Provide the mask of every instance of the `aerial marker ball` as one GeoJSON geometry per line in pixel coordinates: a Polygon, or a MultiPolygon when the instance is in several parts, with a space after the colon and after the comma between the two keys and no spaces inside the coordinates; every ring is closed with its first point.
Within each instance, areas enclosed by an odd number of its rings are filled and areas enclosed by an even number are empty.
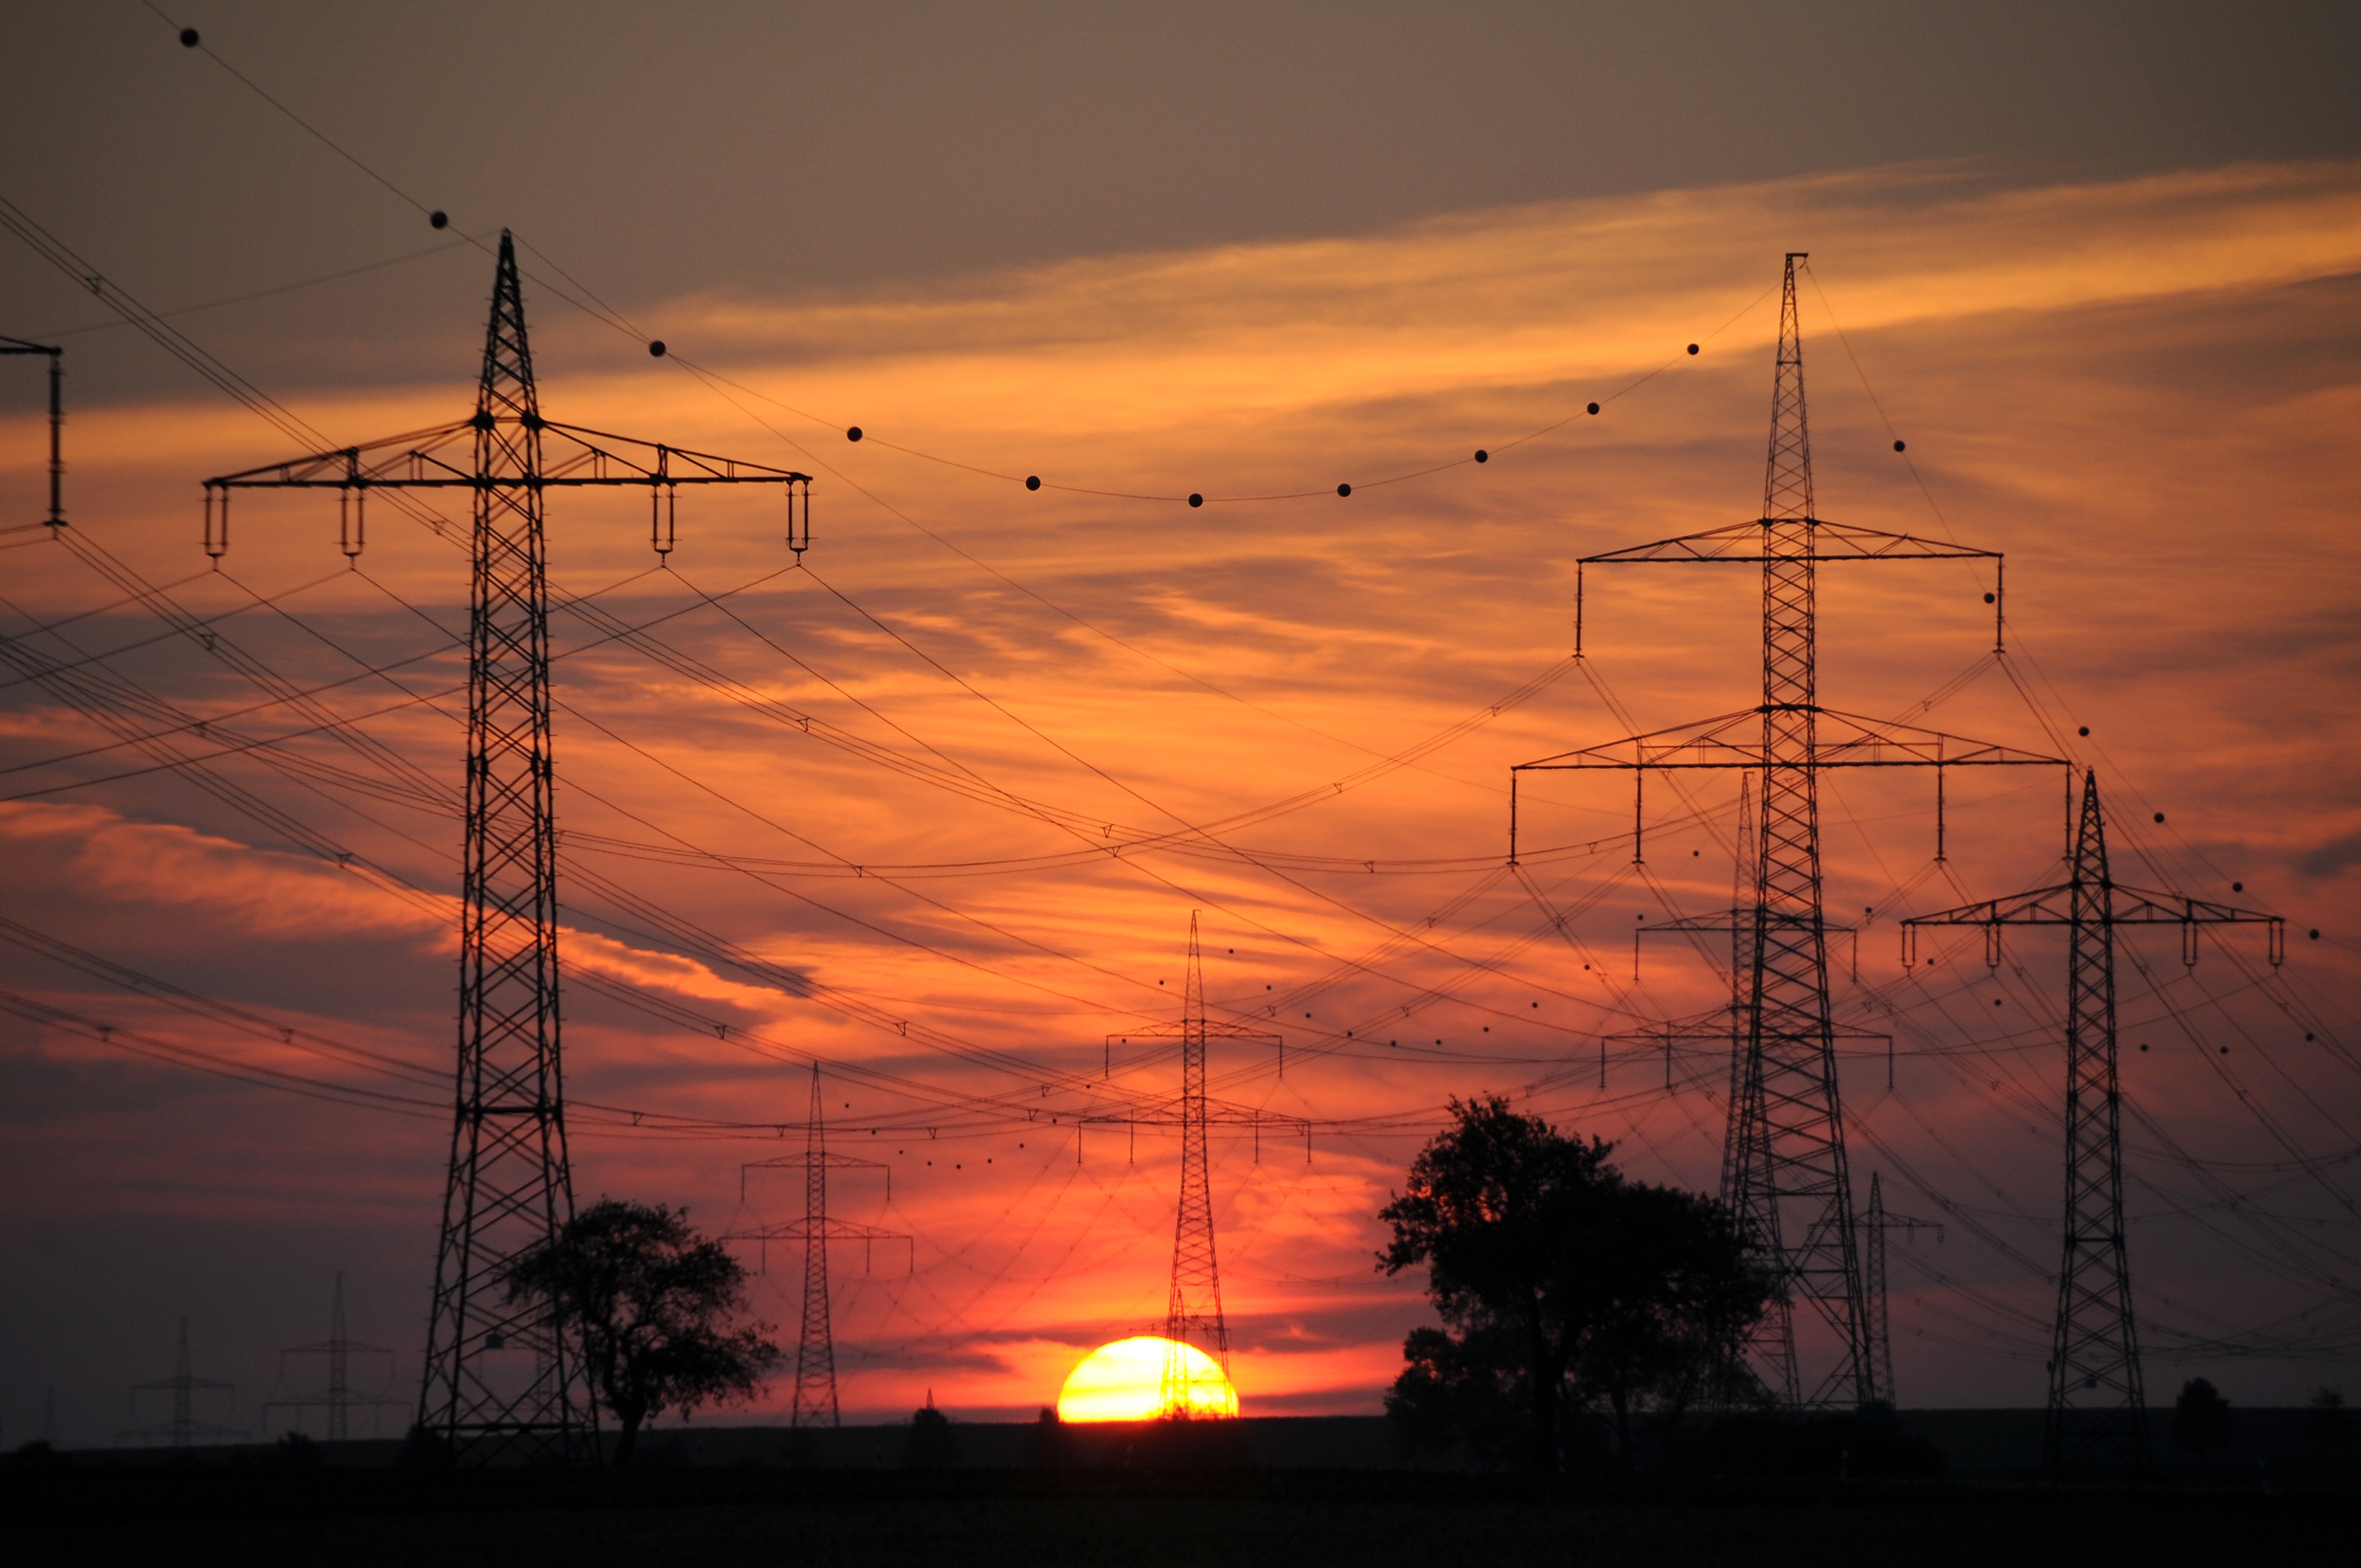
{"type": "Polygon", "coordinates": [[[2082,726],[2079,728],[2078,732],[2080,736],[2088,737],[2090,733],[2089,726],[2082,726]]]}
{"type": "Polygon", "coordinates": [[[429,216],[430,226],[438,231],[447,227],[449,220],[446,213],[441,210],[434,210],[429,216]]]}
{"type": "Polygon", "coordinates": [[[1600,412],[1600,405],[1594,401],[1587,404],[1587,413],[1595,416],[1600,412]]]}
{"type": "Polygon", "coordinates": [[[2243,893],[2243,882],[2233,882],[2233,893],[2243,893]]]}
{"type": "Polygon", "coordinates": [[[1686,353],[1695,357],[1699,352],[1699,345],[1692,343],[1687,345],[1686,353]]]}
{"type": "Polygon", "coordinates": [[[2313,1033],[2308,1031],[2305,1036],[2306,1042],[2312,1041],[2315,1037],[2313,1033]]]}
{"type": "Polygon", "coordinates": [[[1349,497],[1353,491],[1350,483],[1340,483],[1337,487],[1337,493],[1340,498],[1349,497]]]}
{"type": "Polygon", "coordinates": [[[1893,444],[1893,449],[1897,453],[1901,453],[1906,450],[1906,444],[1902,439],[1896,439],[1893,444]]]}
{"type": "Polygon", "coordinates": [[[647,346],[651,356],[660,358],[665,356],[667,350],[667,346],[664,340],[652,340],[647,346]]]}
{"type": "Polygon", "coordinates": [[[2309,932],[2309,938],[2314,940],[2318,940],[2322,935],[2318,928],[2312,928],[2309,932]]]}
{"type": "Polygon", "coordinates": [[[2224,1056],[2229,1055],[2229,1048],[2226,1045],[2219,1047],[2219,1054],[2224,1056]]]}
{"type": "Polygon", "coordinates": [[[1192,508],[1199,508],[1202,506],[1203,500],[1202,494],[1192,492],[1188,498],[1188,505],[1192,508]]]}
{"type": "Polygon", "coordinates": [[[1474,461],[1479,464],[1488,463],[1488,452],[1484,449],[1477,449],[1474,455],[1474,461]]]}
{"type": "Polygon", "coordinates": [[[1983,596],[1983,601],[1988,604],[1992,604],[1996,602],[1996,595],[1991,592],[1986,592],[1983,596]]]}
{"type": "Polygon", "coordinates": [[[184,27],[180,31],[179,38],[183,47],[192,49],[198,47],[201,41],[201,35],[195,27],[184,27]]]}
{"type": "Polygon", "coordinates": [[[1025,482],[1027,488],[1031,491],[1037,491],[1040,488],[1041,481],[1038,476],[1028,476],[1025,482]]]}
{"type": "Polygon", "coordinates": [[[862,428],[856,425],[849,428],[846,433],[848,441],[858,444],[863,437],[862,428]]]}
{"type": "Polygon", "coordinates": [[[2164,814],[2160,812],[2154,813],[2154,821],[2158,824],[2164,823],[2165,819],[2164,814]]]}
{"type": "Polygon", "coordinates": [[[2139,1051],[2146,1052],[2149,1049],[2148,1045],[2145,1043],[2141,1043],[2138,1047],[2139,1051]]]}

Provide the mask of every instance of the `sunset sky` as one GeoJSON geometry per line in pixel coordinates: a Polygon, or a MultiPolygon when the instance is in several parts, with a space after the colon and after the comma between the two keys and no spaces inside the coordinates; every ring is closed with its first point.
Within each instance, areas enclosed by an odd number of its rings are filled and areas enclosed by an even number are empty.
{"type": "MultiPolygon", "coordinates": [[[[1955,22],[1880,7],[1548,6],[1014,7],[445,5],[357,16],[291,5],[107,4],[0,19],[20,81],[0,109],[0,196],[336,444],[446,422],[469,411],[498,233],[515,230],[548,416],[812,472],[812,548],[798,565],[770,493],[689,495],[660,569],[638,499],[561,494],[549,506],[567,1050],[577,1192],[679,1203],[717,1231],[789,1218],[794,1178],[740,1173],[799,1132],[818,1061],[838,1148],[891,1168],[839,1180],[838,1212],[913,1239],[833,1255],[846,1416],[1029,1417],[1092,1347],[1162,1325],[1178,1148],[1105,1120],[1161,1112],[1179,1087],[1171,1042],[1102,1043],[1176,1018],[1192,910],[1216,1014],[1282,1035],[1285,1052],[1215,1043],[1212,1093],[1268,1124],[1217,1132],[1212,1180],[1236,1385],[1246,1414],[1374,1412],[1425,1309],[1418,1280],[1377,1274],[1378,1212],[1450,1096],[1490,1091],[1618,1148],[1633,1175],[1711,1190],[1725,1116],[1726,1051],[1615,1040],[1727,997],[1708,955],[1633,927],[1729,904],[1738,783],[1648,786],[1644,868],[1634,868],[1629,785],[1554,775],[1520,787],[1521,878],[1506,869],[1509,766],[1755,702],[1760,583],[1748,568],[1591,568],[1574,652],[1575,557],[1758,515],[1782,254],[1808,251],[1801,311],[1820,516],[2006,552],[2007,653],[1995,659],[1984,564],[1834,565],[1821,575],[1822,702],[2095,767],[2121,880],[2284,914],[2289,961],[2274,972],[2259,931],[2129,938],[2121,974],[2132,1262],[2153,1401],[2202,1373],[2240,1404],[2296,1403],[2361,1360],[2361,119],[2343,82],[2361,26],[2337,7],[1985,6],[1955,22]]],[[[413,1407],[448,1135],[467,569],[453,545],[380,505],[348,571],[330,496],[242,497],[218,572],[199,549],[199,480],[299,450],[6,239],[0,333],[67,345],[69,546],[48,538],[40,364],[0,359],[0,1438],[91,1442],[161,1417],[126,1390],[168,1373],[181,1316],[227,1427],[317,1379],[277,1353],[323,1337],[339,1268],[356,1337],[393,1351],[387,1432],[413,1407]],[[211,761],[209,794],[90,713],[211,761]],[[126,972],[208,999],[174,1007],[126,972]]],[[[2059,774],[2047,769],[1952,776],[1939,865],[1930,780],[1832,776],[1821,799],[1841,1019],[1844,1081],[1856,1195],[1944,1226],[1892,1245],[1895,1364],[1905,1405],[2039,1403],[2059,1208],[2062,944],[2029,934],[1991,971],[1971,932],[1904,975],[1897,917],[2061,880],[2059,774]]],[[[792,1332],[799,1259],[774,1246],[756,1301],[792,1332]]]]}

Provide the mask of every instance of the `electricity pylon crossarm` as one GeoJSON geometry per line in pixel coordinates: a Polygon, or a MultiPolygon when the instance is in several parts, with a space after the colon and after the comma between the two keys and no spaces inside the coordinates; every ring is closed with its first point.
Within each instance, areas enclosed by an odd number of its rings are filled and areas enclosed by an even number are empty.
{"type": "Polygon", "coordinates": [[[2000,562],[1998,553],[1828,521],[1817,516],[1795,287],[1799,252],[1786,257],[1762,513],[1753,521],[1581,558],[1577,568],[1576,657],[1582,656],[1581,571],[1593,565],[1752,565],[1761,568],[1762,698],[1754,707],[1542,759],[1510,769],[1510,862],[1515,862],[1516,780],[1524,772],[1600,770],[1630,772],[1634,783],[1634,861],[1644,861],[1644,780],[1649,773],[1732,768],[1754,774],[1760,793],[1757,824],[1739,909],[1740,1014],[1722,1197],[1769,1257],[1779,1290],[1749,1353],[1756,1372],[1776,1400],[1793,1409],[1857,1405],[1873,1395],[1874,1381],[1836,1066],[1822,882],[1818,773],[1828,767],[1946,767],[2065,765],[2058,759],[1822,707],[1817,686],[1817,571],[1822,564],[1959,559],[2000,562]],[[1795,1316],[1799,1306],[1820,1321],[1837,1348],[1808,1374],[1799,1361],[1795,1316]]]}
{"type": "Polygon", "coordinates": [[[63,419],[62,392],[62,347],[0,335],[0,356],[41,355],[48,356],[49,428],[49,510],[43,521],[53,530],[67,526],[63,507],[62,480],[64,469],[61,441],[63,419]]]}
{"type": "Polygon", "coordinates": [[[2015,895],[1911,917],[1903,923],[1904,962],[1914,963],[1919,927],[1977,927],[1985,930],[1987,965],[2000,964],[2004,927],[2062,927],[2069,934],[2065,1041],[2065,1192],[2059,1290],[2050,1365],[2044,1465],[2053,1475],[2114,1467],[2145,1470],[2149,1463],[2148,1433],[2124,1218],[2114,949],[2119,927],[2174,926],[2181,931],[2183,962],[2197,962],[2199,927],[2211,925],[2264,925],[2272,965],[2284,959],[2284,920],[2268,913],[2119,884],[2111,878],[2104,817],[2094,770],[2087,770],[2069,882],[2015,895]]]}
{"type": "Polygon", "coordinates": [[[502,1277],[516,1258],[554,1240],[574,1213],[563,1087],[544,497],[553,488],[645,486],[651,497],[653,543],[660,555],[673,548],[672,505],[680,485],[776,484],[788,495],[788,543],[800,552],[808,543],[808,476],[551,422],[541,414],[513,238],[501,235],[475,411],[461,422],[205,479],[205,551],[217,561],[228,547],[229,498],[239,489],[336,489],[345,554],[356,558],[366,546],[366,502],[372,490],[466,490],[472,499],[467,744],[455,1118],[418,1419],[460,1461],[505,1458],[597,1463],[596,1415],[589,1383],[555,1305],[510,1298],[502,1277]]]}

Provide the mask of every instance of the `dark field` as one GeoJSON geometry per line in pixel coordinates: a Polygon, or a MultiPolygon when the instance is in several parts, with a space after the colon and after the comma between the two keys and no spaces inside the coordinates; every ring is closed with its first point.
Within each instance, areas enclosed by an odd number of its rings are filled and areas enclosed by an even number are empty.
{"type": "Polygon", "coordinates": [[[0,1555],[12,1563],[443,1564],[477,1563],[603,1564],[988,1563],[1279,1565],[1522,1563],[1974,1564],[2350,1562],[2356,1533],[2352,1495],[2221,1488],[2048,1489],[2026,1486],[1751,1481],[1571,1484],[1544,1493],[1511,1476],[1392,1471],[962,1471],[945,1473],[684,1469],[586,1477],[517,1472],[430,1477],[394,1471],[157,1464],[18,1469],[0,1475],[0,1555]]]}

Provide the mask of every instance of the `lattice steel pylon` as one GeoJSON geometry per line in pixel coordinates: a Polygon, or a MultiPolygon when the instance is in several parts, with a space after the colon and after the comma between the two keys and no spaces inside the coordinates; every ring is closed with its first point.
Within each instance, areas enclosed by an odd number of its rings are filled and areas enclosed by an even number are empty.
{"type": "Polygon", "coordinates": [[[827,1168],[819,1069],[814,1065],[807,1148],[805,1270],[794,1404],[790,1427],[812,1424],[840,1425],[840,1413],[831,1328],[827,1234],[827,1168]]]}
{"type": "Polygon", "coordinates": [[[385,1356],[386,1382],[391,1382],[393,1352],[390,1348],[352,1341],[347,1335],[343,1270],[335,1273],[328,1340],[282,1350],[280,1365],[283,1382],[288,1356],[324,1355],[328,1380],[324,1389],[303,1397],[269,1401],[262,1407],[262,1425],[269,1429],[271,1410],[321,1409],[326,1412],[325,1433],[328,1442],[349,1439],[349,1412],[356,1404],[380,1410],[397,1402],[368,1394],[355,1396],[351,1384],[351,1359],[356,1353],[368,1357],[385,1356]]]}
{"type": "Polygon", "coordinates": [[[174,1376],[134,1386],[132,1404],[136,1411],[140,1392],[166,1392],[172,1397],[171,1415],[167,1421],[124,1434],[145,1439],[164,1438],[172,1450],[186,1451],[201,1437],[215,1440],[245,1436],[237,1430],[198,1422],[194,1415],[194,1396],[199,1393],[234,1393],[233,1384],[192,1375],[189,1339],[189,1319],[184,1315],[179,1320],[174,1376]]]}
{"type": "Polygon", "coordinates": [[[1229,1339],[1222,1304],[1210,1185],[1205,1083],[1207,1027],[1197,913],[1191,916],[1181,1031],[1181,1168],[1165,1337],[1168,1343],[1159,1408],[1165,1415],[1185,1417],[1229,1408],[1229,1339]],[[1203,1351],[1219,1369],[1223,1385],[1212,1389],[1201,1365],[1184,1353],[1190,1345],[1203,1351]]]}
{"type": "Polygon", "coordinates": [[[801,1169],[805,1174],[805,1212],[803,1221],[735,1234],[723,1239],[758,1241],[801,1240],[804,1249],[804,1287],[791,1427],[841,1424],[833,1347],[829,1255],[829,1240],[862,1240],[866,1247],[880,1240],[909,1241],[907,1234],[836,1219],[829,1214],[827,1173],[831,1168],[887,1170],[890,1202],[890,1168],[881,1162],[827,1150],[820,1065],[814,1062],[805,1153],[746,1164],[741,1168],[741,1201],[747,1174],[758,1169],[801,1169]]]}
{"type": "MultiPolygon", "coordinates": [[[[1827,521],[1816,516],[1796,289],[1796,266],[1804,253],[1786,256],[1762,516],[1753,521],[1582,558],[1577,568],[1576,657],[1582,656],[1581,568],[1600,564],[1758,564],[1762,569],[1762,701],[1752,708],[1512,767],[1510,860],[1515,861],[1515,778],[1524,771],[1628,770],[1635,778],[1634,861],[1644,860],[1643,782],[1648,772],[1730,768],[1754,772],[1760,788],[1755,845],[1741,934],[1742,1029],[1725,1154],[1724,1200],[1756,1238],[1773,1271],[1778,1294],[1748,1351],[1757,1377],[1787,1408],[1840,1408],[1873,1398],[1874,1383],[1838,1080],[1822,886],[1817,773],[1829,767],[1936,767],[1953,766],[2063,765],[2060,760],[1824,707],[1817,700],[1816,569],[1823,563],[1947,559],[2001,560],[1997,553],[1827,521]],[[1800,1359],[1795,1320],[1799,1305],[1819,1321],[1835,1345],[1807,1374],[1800,1359]]],[[[1994,583],[1996,651],[2004,607],[1994,583]]]]}
{"type": "Polygon", "coordinates": [[[1300,1118],[1214,1102],[1206,1089],[1207,1043],[1218,1039],[1277,1047],[1283,1077],[1283,1036],[1208,1017],[1203,987],[1198,911],[1191,911],[1182,1015],[1179,1023],[1126,1030],[1106,1036],[1107,1049],[1137,1040],[1175,1039],[1180,1044],[1181,1090],[1171,1112],[1085,1114],[1075,1119],[1079,1125],[1124,1125],[1136,1132],[1141,1126],[1178,1128],[1181,1142],[1181,1168],[1164,1336],[1168,1343],[1158,1409],[1168,1418],[1235,1414],[1226,1321],[1222,1305],[1210,1180],[1209,1129],[1216,1125],[1249,1130],[1259,1160],[1261,1132],[1266,1125],[1302,1134],[1310,1159],[1310,1124],[1300,1118]],[[1191,1347],[1202,1352],[1219,1370],[1219,1383],[1185,1353],[1191,1347]]]}
{"type": "Polygon", "coordinates": [[[563,1086],[544,496],[551,488],[646,486],[652,499],[652,543],[661,558],[674,547],[673,510],[680,485],[780,484],[788,498],[788,544],[799,553],[808,543],[808,476],[549,421],[540,411],[514,242],[502,232],[475,410],[467,420],[204,480],[206,552],[217,561],[229,546],[229,499],[236,489],[337,489],[343,551],[356,559],[365,547],[366,499],[380,489],[441,533],[442,521],[404,502],[404,490],[465,489],[472,496],[468,707],[455,1123],[417,1420],[458,1459],[596,1462],[598,1451],[591,1389],[561,1320],[548,1304],[509,1299],[503,1276],[515,1258],[555,1238],[574,1212],[563,1086]]]}
{"type": "Polygon", "coordinates": [[[1920,1229],[1935,1230],[1939,1241],[1943,1229],[1940,1224],[1889,1212],[1884,1206],[1879,1172],[1872,1172],[1862,1225],[1866,1278],[1865,1287],[1871,1334],[1871,1360],[1873,1398],[1889,1405],[1898,1404],[1893,1362],[1887,1264],[1889,1233],[1897,1230],[1913,1236],[1920,1229]]]}
{"type": "Polygon", "coordinates": [[[1987,964],[1999,967],[2004,927],[2060,926],[2068,931],[2064,1216],[2045,1441],[2045,1468],[2053,1475],[2149,1465],[2148,1433],[2124,1222],[2114,949],[2118,927],[2177,925],[2181,929],[2183,962],[2194,966],[2202,925],[2263,924],[2272,966],[2284,960],[2284,919],[2263,912],[2124,886],[2112,879],[2095,770],[2087,770],[2069,883],[2013,896],[1916,916],[1903,923],[1905,964],[1916,961],[1916,931],[1925,927],[1980,927],[1985,930],[1987,964]]]}

